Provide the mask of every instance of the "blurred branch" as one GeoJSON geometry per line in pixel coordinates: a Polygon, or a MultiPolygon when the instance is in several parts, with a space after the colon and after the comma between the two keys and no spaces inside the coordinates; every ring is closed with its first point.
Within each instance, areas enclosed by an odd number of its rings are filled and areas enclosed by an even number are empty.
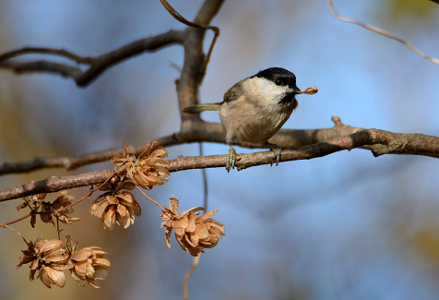
{"type": "MultiPolygon", "coordinates": [[[[385,154],[404,154],[421,155],[433,157],[439,157],[439,137],[417,134],[404,134],[375,129],[364,129],[351,134],[333,138],[327,141],[301,147],[297,149],[286,149],[281,152],[280,161],[307,160],[324,156],[343,150],[351,150],[357,148],[362,148],[371,150],[375,157],[385,154]]],[[[52,192],[85,186],[100,184],[114,173],[110,170],[93,172],[61,177],[53,177],[19,186],[0,190],[0,201],[18,198],[35,194],[52,192]]],[[[170,172],[175,172],[192,169],[225,167],[228,155],[212,155],[208,156],[180,157],[170,161],[170,172]]],[[[235,166],[240,170],[254,166],[272,163],[274,158],[271,151],[250,153],[241,153],[235,166]]],[[[344,126],[337,117],[334,117],[335,127],[344,126]]]]}
{"type": "MultiPolygon", "coordinates": [[[[4,163],[0,165],[0,175],[28,172],[45,168],[63,168],[70,170],[78,168],[83,166],[110,160],[114,156],[124,152],[124,148],[116,148],[72,157],[34,158],[33,160],[15,163],[4,163]]],[[[342,124],[338,117],[333,117],[335,125],[330,128],[298,130],[288,129],[282,129],[275,136],[270,139],[271,142],[283,148],[290,149],[296,149],[305,146],[325,142],[332,139],[349,135],[366,129],[342,124]]],[[[165,147],[175,145],[194,142],[204,142],[225,143],[225,138],[222,124],[194,120],[188,122],[184,130],[168,136],[162,137],[157,139],[157,145],[165,147]]],[[[404,134],[394,133],[399,138],[406,138],[413,142],[406,145],[403,150],[394,148],[390,153],[387,147],[382,145],[362,146],[361,148],[373,151],[376,155],[389,153],[392,154],[404,154],[423,155],[433,157],[439,157],[439,153],[435,150],[439,141],[437,137],[420,134],[404,134]]],[[[129,152],[138,155],[145,145],[129,146],[129,152]]],[[[243,142],[236,145],[249,148],[260,148],[262,146],[243,142]]]]}
{"type": "Polygon", "coordinates": [[[110,67],[134,56],[147,52],[153,52],[170,45],[177,44],[183,44],[183,39],[184,35],[183,31],[171,30],[165,33],[150,37],[137,40],[121,47],[95,57],[90,57],[80,56],[63,49],[57,49],[28,47],[4,53],[0,57],[0,68],[13,70],[15,73],[46,72],[53,73],[72,78],[78,86],[87,86],[102,73],[110,67]],[[40,60],[25,62],[14,60],[12,58],[29,54],[43,54],[60,56],[69,59],[78,64],[85,64],[90,66],[84,71],[78,67],[66,64],[58,63],[46,60],[40,60]]]}
{"type": "Polygon", "coordinates": [[[338,19],[342,21],[358,25],[381,35],[394,40],[404,45],[417,54],[426,59],[436,64],[439,64],[439,59],[434,58],[426,54],[415,47],[403,39],[388,32],[375,26],[368,24],[356,19],[342,16],[336,11],[333,5],[333,0],[327,0],[331,13],[338,19]]]}
{"type": "Polygon", "coordinates": [[[160,0],[162,4],[173,17],[184,24],[189,26],[206,30],[211,29],[214,33],[214,37],[209,48],[207,56],[205,60],[203,73],[205,73],[215,44],[218,38],[220,33],[220,29],[218,27],[214,26],[195,23],[190,21],[186,19],[182,16],[165,0],[160,0]]]}
{"type": "MultiPolygon", "coordinates": [[[[198,91],[205,74],[206,68],[206,63],[205,56],[203,52],[203,43],[206,30],[193,27],[188,27],[185,31],[184,56],[184,62],[180,78],[176,81],[179,107],[179,112],[184,107],[198,103],[198,91]]],[[[203,4],[193,21],[193,23],[203,26],[207,26],[218,12],[225,0],[206,0],[203,4]]],[[[198,115],[181,114],[181,127],[182,129],[191,124],[190,121],[201,121],[198,115]]]]}
{"type": "MultiPolygon", "coordinates": [[[[64,168],[67,170],[72,170],[87,165],[107,161],[114,156],[124,152],[124,148],[115,148],[102,151],[71,157],[50,157],[44,158],[36,157],[32,160],[14,163],[6,163],[0,164],[0,176],[8,174],[29,172],[46,168],[64,168]]],[[[157,145],[162,146],[168,146],[178,144],[173,134],[157,139],[157,145]]],[[[138,146],[132,146],[128,147],[128,151],[137,155],[144,149],[145,145],[140,145],[138,146]]]]}
{"type": "Polygon", "coordinates": [[[188,283],[199,262],[200,258],[200,255],[193,257],[191,266],[189,270],[185,276],[183,284],[183,290],[184,300],[188,300],[189,298],[189,296],[188,283]]]}

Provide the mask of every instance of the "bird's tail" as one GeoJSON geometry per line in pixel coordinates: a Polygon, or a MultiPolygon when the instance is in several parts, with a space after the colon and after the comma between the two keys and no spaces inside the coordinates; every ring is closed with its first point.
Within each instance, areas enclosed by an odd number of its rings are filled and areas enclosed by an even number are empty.
{"type": "Polygon", "coordinates": [[[185,113],[189,113],[193,114],[202,112],[203,111],[217,111],[220,109],[221,105],[221,103],[210,103],[208,104],[201,104],[185,107],[182,111],[185,113]]]}

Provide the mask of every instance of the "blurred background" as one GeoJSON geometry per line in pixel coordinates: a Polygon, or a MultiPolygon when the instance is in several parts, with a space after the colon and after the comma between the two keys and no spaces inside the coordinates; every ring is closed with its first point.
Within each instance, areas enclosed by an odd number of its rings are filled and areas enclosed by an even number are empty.
{"type": "MultiPolygon", "coordinates": [[[[209,209],[219,208],[216,219],[226,225],[226,235],[215,248],[203,255],[189,285],[190,299],[439,299],[439,217],[438,184],[439,160],[426,157],[387,155],[377,158],[365,150],[352,150],[313,160],[282,163],[277,167],[262,166],[228,174],[223,168],[207,170],[209,186],[209,209]]],[[[316,85],[320,92],[313,96],[298,96],[299,106],[284,128],[323,128],[332,126],[331,116],[339,116],[346,125],[400,132],[439,135],[439,103],[438,66],[416,55],[400,44],[354,25],[340,22],[332,16],[325,0],[293,1],[226,1],[213,23],[222,29],[200,92],[201,102],[220,101],[226,89],[239,80],[270,66],[280,66],[295,72],[300,89],[316,85]]],[[[70,156],[121,146],[124,140],[136,145],[179,130],[179,122],[174,81],[180,75],[169,63],[182,64],[182,47],[175,46],[133,58],[108,70],[87,88],[78,88],[73,81],[56,75],[38,74],[18,76],[0,69],[0,163],[28,160],[38,156],[70,156]]],[[[15,270],[20,252],[27,247],[12,231],[2,230],[0,248],[0,299],[152,299],[181,299],[183,279],[193,259],[172,240],[172,249],[167,250],[157,207],[137,193],[143,213],[128,230],[104,231],[98,219],[88,214],[89,204],[85,202],[74,210],[83,220],[62,228],[83,246],[98,245],[109,251],[112,263],[109,278],[101,283],[101,290],[80,286],[69,277],[66,287],[47,289],[38,281],[28,282],[28,266],[15,270]]],[[[82,55],[97,55],[137,39],[184,27],[170,16],[158,1],[140,0],[119,1],[115,0],[2,0],[0,4],[0,52],[28,46],[64,48],[82,55]]],[[[340,0],[334,3],[340,13],[381,27],[407,40],[433,56],[439,56],[439,5],[427,0],[350,1],[340,0]]],[[[181,197],[180,210],[202,205],[202,179],[200,170],[172,173],[168,183],[148,193],[164,205],[172,195],[181,197]]],[[[61,170],[45,170],[23,175],[9,175],[0,177],[0,189],[68,172],[61,170]]],[[[57,238],[52,226],[38,222],[35,230],[26,221],[14,226],[32,241],[41,234],[47,238],[57,238]]],[[[171,1],[183,16],[192,19],[203,1],[171,1]]],[[[14,208],[20,201],[1,202],[0,223],[23,215],[14,208]]],[[[169,147],[170,159],[180,155],[198,155],[198,144],[169,147]]],[[[225,154],[229,149],[226,145],[205,144],[205,154],[225,154]]],[[[77,173],[106,168],[110,164],[99,164],[73,171],[77,173]]],[[[207,120],[219,121],[217,114],[210,112],[202,116],[207,120]]],[[[85,194],[86,188],[72,192],[77,196],[85,194]]],[[[206,40],[206,48],[212,37],[209,31],[206,40]]],[[[41,58],[30,55],[22,59],[41,58]]]]}

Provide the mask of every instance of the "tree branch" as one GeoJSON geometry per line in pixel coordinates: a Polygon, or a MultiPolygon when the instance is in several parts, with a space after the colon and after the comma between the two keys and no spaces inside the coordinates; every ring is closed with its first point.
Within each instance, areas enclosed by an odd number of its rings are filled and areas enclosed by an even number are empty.
{"type": "MultiPolygon", "coordinates": [[[[205,56],[203,52],[203,42],[206,30],[192,27],[188,27],[185,31],[184,58],[184,62],[180,78],[176,81],[177,85],[177,89],[179,109],[180,112],[184,107],[198,103],[198,90],[206,71],[205,64],[205,56]]],[[[200,25],[208,25],[217,13],[225,0],[206,0],[200,9],[193,22],[200,25]]],[[[190,121],[200,121],[199,115],[180,114],[182,120],[181,125],[182,129],[190,125],[190,121]]]]}
{"type": "MultiPolygon", "coordinates": [[[[363,148],[370,149],[375,156],[386,154],[409,154],[424,155],[434,157],[439,157],[439,137],[416,134],[402,134],[376,129],[368,129],[359,131],[349,135],[334,138],[327,141],[301,147],[296,150],[291,149],[283,150],[281,153],[280,161],[307,160],[328,155],[332,153],[344,150],[351,150],[355,148],[363,148]]],[[[52,177],[12,188],[8,188],[0,190],[0,201],[13,199],[35,194],[43,193],[56,192],[61,190],[99,184],[104,181],[114,173],[110,170],[105,170],[94,172],[62,177],[52,177]]],[[[211,155],[209,156],[179,157],[170,161],[170,172],[176,172],[191,169],[225,167],[228,155],[211,155]]],[[[239,158],[236,163],[238,170],[254,166],[272,163],[274,158],[272,151],[263,151],[265,152],[245,153],[239,154],[239,158]]]]}
{"type": "Polygon", "coordinates": [[[166,46],[177,44],[183,44],[184,31],[171,30],[165,33],[150,37],[137,40],[121,47],[95,57],[90,57],[80,56],[64,49],[57,49],[29,47],[11,51],[0,55],[0,68],[13,70],[17,74],[35,72],[45,72],[58,74],[67,77],[72,78],[78,86],[84,87],[88,85],[107,69],[127,59],[145,52],[154,52],[166,46]],[[25,54],[44,54],[60,56],[69,59],[78,64],[85,64],[90,66],[84,72],[80,68],[71,65],[42,60],[23,62],[11,59],[25,54]]]}
{"type": "Polygon", "coordinates": [[[342,16],[336,11],[333,5],[333,0],[327,0],[328,5],[332,14],[341,21],[358,25],[364,28],[386,37],[394,40],[402,44],[418,55],[436,64],[439,64],[439,59],[432,57],[421,51],[414,46],[403,39],[384,30],[378,27],[368,24],[356,19],[342,16]]]}
{"type": "MultiPolygon", "coordinates": [[[[0,175],[29,172],[45,168],[64,168],[67,170],[72,170],[83,166],[110,160],[114,156],[124,152],[124,148],[122,147],[71,157],[57,157],[41,158],[37,157],[32,160],[14,163],[4,163],[0,165],[0,175]]],[[[305,146],[323,142],[339,137],[346,136],[366,129],[342,124],[338,117],[333,117],[335,125],[330,128],[300,130],[288,129],[282,129],[275,136],[270,139],[270,142],[287,149],[295,149],[305,146]]],[[[204,142],[225,143],[225,137],[221,124],[201,121],[190,121],[188,126],[182,131],[163,137],[157,139],[157,145],[165,147],[175,145],[194,142],[204,142]]],[[[439,157],[438,153],[434,152],[435,147],[439,142],[439,138],[437,137],[420,134],[396,134],[400,141],[407,139],[413,142],[404,147],[403,151],[396,148],[389,152],[388,147],[382,145],[362,146],[361,148],[373,151],[377,155],[389,153],[394,154],[406,154],[421,155],[433,157],[439,157]]],[[[145,145],[129,146],[129,152],[138,155],[145,145]]],[[[258,145],[242,142],[236,145],[249,148],[262,148],[258,145]]]]}

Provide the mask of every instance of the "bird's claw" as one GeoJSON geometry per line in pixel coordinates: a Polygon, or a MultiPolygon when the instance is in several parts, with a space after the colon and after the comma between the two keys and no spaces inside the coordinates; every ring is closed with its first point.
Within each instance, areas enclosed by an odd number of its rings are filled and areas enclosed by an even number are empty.
{"type": "Polygon", "coordinates": [[[227,172],[230,172],[231,169],[234,169],[236,160],[238,156],[238,155],[233,147],[230,144],[228,159],[227,157],[226,168],[227,172]]]}
{"type": "Polygon", "coordinates": [[[277,167],[279,164],[281,152],[282,149],[276,145],[273,145],[271,148],[271,150],[274,154],[274,158],[272,163],[270,164],[272,167],[273,162],[277,163],[276,164],[277,167]]]}

